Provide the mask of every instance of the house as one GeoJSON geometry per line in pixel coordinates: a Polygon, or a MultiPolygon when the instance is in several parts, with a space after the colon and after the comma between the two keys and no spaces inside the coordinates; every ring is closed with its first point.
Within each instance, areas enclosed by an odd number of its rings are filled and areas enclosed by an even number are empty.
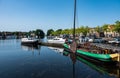
{"type": "Polygon", "coordinates": [[[108,28],[106,32],[104,32],[106,38],[107,37],[114,37],[119,36],[119,33],[115,32],[114,29],[115,25],[114,24],[112,25],[108,25],[108,28]]]}

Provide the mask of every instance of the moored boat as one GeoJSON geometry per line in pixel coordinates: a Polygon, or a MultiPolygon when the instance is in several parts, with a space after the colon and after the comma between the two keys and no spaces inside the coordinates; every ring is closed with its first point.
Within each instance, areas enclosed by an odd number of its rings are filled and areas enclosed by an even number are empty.
{"type": "Polygon", "coordinates": [[[37,45],[38,43],[38,39],[30,38],[22,38],[21,40],[21,44],[30,45],[37,45]]]}
{"type": "Polygon", "coordinates": [[[56,37],[52,39],[48,39],[47,41],[48,43],[52,43],[63,44],[65,43],[65,39],[57,37],[56,37]]]}
{"type": "MultiPolygon", "coordinates": [[[[76,52],[77,55],[90,58],[91,59],[99,61],[108,63],[109,62],[117,62],[118,57],[119,53],[101,53],[97,52],[97,49],[96,52],[92,52],[88,50],[82,49],[77,49],[76,52]]],[[[68,44],[65,44],[63,45],[65,50],[69,52],[72,52],[68,44]]]]}
{"type": "MultiPolygon", "coordinates": [[[[76,19],[76,0],[73,1],[75,1],[74,4],[75,2],[74,7],[74,17],[73,32],[73,40],[71,44],[66,42],[66,43],[63,44],[64,48],[66,51],[74,53],[80,56],[87,57],[92,59],[96,61],[97,59],[97,61],[101,61],[106,63],[110,62],[114,62],[118,61],[118,59],[119,53],[117,52],[107,52],[109,51],[105,49],[105,52],[104,49],[100,48],[101,47],[97,48],[99,47],[95,48],[97,46],[90,46],[89,44],[85,44],[77,45],[76,39],[75,38],[76,34],[75,33],[76,19]],[[81,47],[78,47],[79,46],[81,47]]],[[[92,42],[91,39],[90,42],[92,42]]]]}

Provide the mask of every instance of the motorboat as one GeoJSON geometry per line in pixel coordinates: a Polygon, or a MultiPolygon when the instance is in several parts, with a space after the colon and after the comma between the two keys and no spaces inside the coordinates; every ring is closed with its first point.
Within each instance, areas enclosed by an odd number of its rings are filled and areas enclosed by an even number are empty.
{"type": "Polygon", "coordinates": [[[57,37],[56,37],[52,39],[48,39],[47,42],[49,43],[53,43],[64,44],[65,43],[65,39],[57,37]]]}
{"type": "Polygon", "coordinates": [[[38,43],[38,39],[32,38],[22,38],[21,40],[21,44],[30,45],[37,45],[38,43]]]}

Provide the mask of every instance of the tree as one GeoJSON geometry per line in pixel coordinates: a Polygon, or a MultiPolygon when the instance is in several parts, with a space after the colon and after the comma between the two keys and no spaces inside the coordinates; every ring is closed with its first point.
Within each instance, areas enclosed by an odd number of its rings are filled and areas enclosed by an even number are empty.
{"type": "Polygon", "coordinates": [[[47,36],[53,35],[51,34],[55,31],[53,29],[49,29],[47,32],[47,36]]]}
{"type": "Polygon", "coordinates": [[[45,33],[42,31],[44,30],[38,29],[35,31],[35,33],[38,37],[39,38],[43,39],[45,37],[45,33]]]}
{"type": "Polygon", "coordinates": [[[115,24],[116,22],[114,30],[119,33],[120,36],[120,21],[116,21],[115,24]]]}
{"type": "Polygon", "coordinates": [[[62,30],[61,34],[70,34],[70,30],[69,29],[66,29],[62,30]]]}
{"type": "Polygon", "coordinates": [[[66,30],[62,30],[61,34],[66,34],[65,31],[66,30]]]}
{"type": "Polygon", "coordinates": [[[108,24],[104,24],[102,27],[102,30],[106,32],[107,32],[108,28],[108,24]]]}
{"type": "Polygon", "coordinates": [[[61,34],[62,30],[63,29],[58,29],[57,31],[56,29],[56,34],[59,35],[61,34]]]}
{"type": "Polygon", "coordinates": [[[51,33],[53,34],[51,35],[57,36],[57,32],[55,31],[51,33]]]}
{"type": "Polygon", "coordinates": [[[101,32],[101,28],[102,27],[98,26],[96,28],[95,26],[95,31],[99,33],[101,32]]]}
{"type": "Polygon", "coordinates": [[[86,34],[89,33],[89,27],[88,26],[84,27],[86,26],[81,26],[79,29],[79,30],[84,36],[88,35],[86,34]]]}
{"type": "Polygon", "coordinates": [[[76,34],[80,34],[81,33],[81,29],[80,28],[76,28],[76,34]]]}
{"type": "Polygon", "coordinates": [[[85,32],[86,36],[88,32],[89,34],[90,29],[87,25],[85,28],[85,32]]]}

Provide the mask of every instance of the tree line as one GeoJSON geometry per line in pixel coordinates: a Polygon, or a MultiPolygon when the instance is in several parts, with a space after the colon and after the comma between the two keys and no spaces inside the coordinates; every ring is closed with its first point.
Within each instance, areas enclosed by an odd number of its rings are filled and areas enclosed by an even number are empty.
{"type": "MultiPolygon", "coordinates": [[[[115,32],[119,33],[120,36],[120,21],[116,21],[115,24],[111,25],[112,27],[109,31],[108,26],[110,26],[110,24],[105,24],[101,26],[98,26],[94,27],[95,32],[99,32],[97,33],[104,32],[109,32],[111,29],[111,31],[115,31],[115,32]]],[[[64,30],[60,29],[56,30],[56,31],[52,29],[49,29],[47,32],[47,36],[59,36],[61,34],[73,34],[73,29],[72,28],[70,29],[62,29],[64,30]]],[[[88,32],[89,34],[91,29],[93,29],[88,26],[81,26],[77,28],[76,27],[75,32],[76,34],[80,34],[81,33],[85,36],[86,36],[88,32]]]]}
{"type": "Polygon", "coordinates": [[[43,30],[41,29],[35,29],[37,30],[32,30],[28,32],[15,31],[15,32],[4,31],[0,32],[0,36],[4,39],[7,37],[5,36],[13,36],[13,35],[17,37],[17,38],[28,37],[36,37],[37,36],[39,38],[43,39],[45,36],[45,34],[43,30]]]}
{"type": "Polygon", "coordinates": [[[27,36],[33,37],[37,36],[38,38],[43,39],[45,36],[45,34],[43,30],[41,29],[35,29],[37,30],[33,30],[26,33],[27,36]]]}

